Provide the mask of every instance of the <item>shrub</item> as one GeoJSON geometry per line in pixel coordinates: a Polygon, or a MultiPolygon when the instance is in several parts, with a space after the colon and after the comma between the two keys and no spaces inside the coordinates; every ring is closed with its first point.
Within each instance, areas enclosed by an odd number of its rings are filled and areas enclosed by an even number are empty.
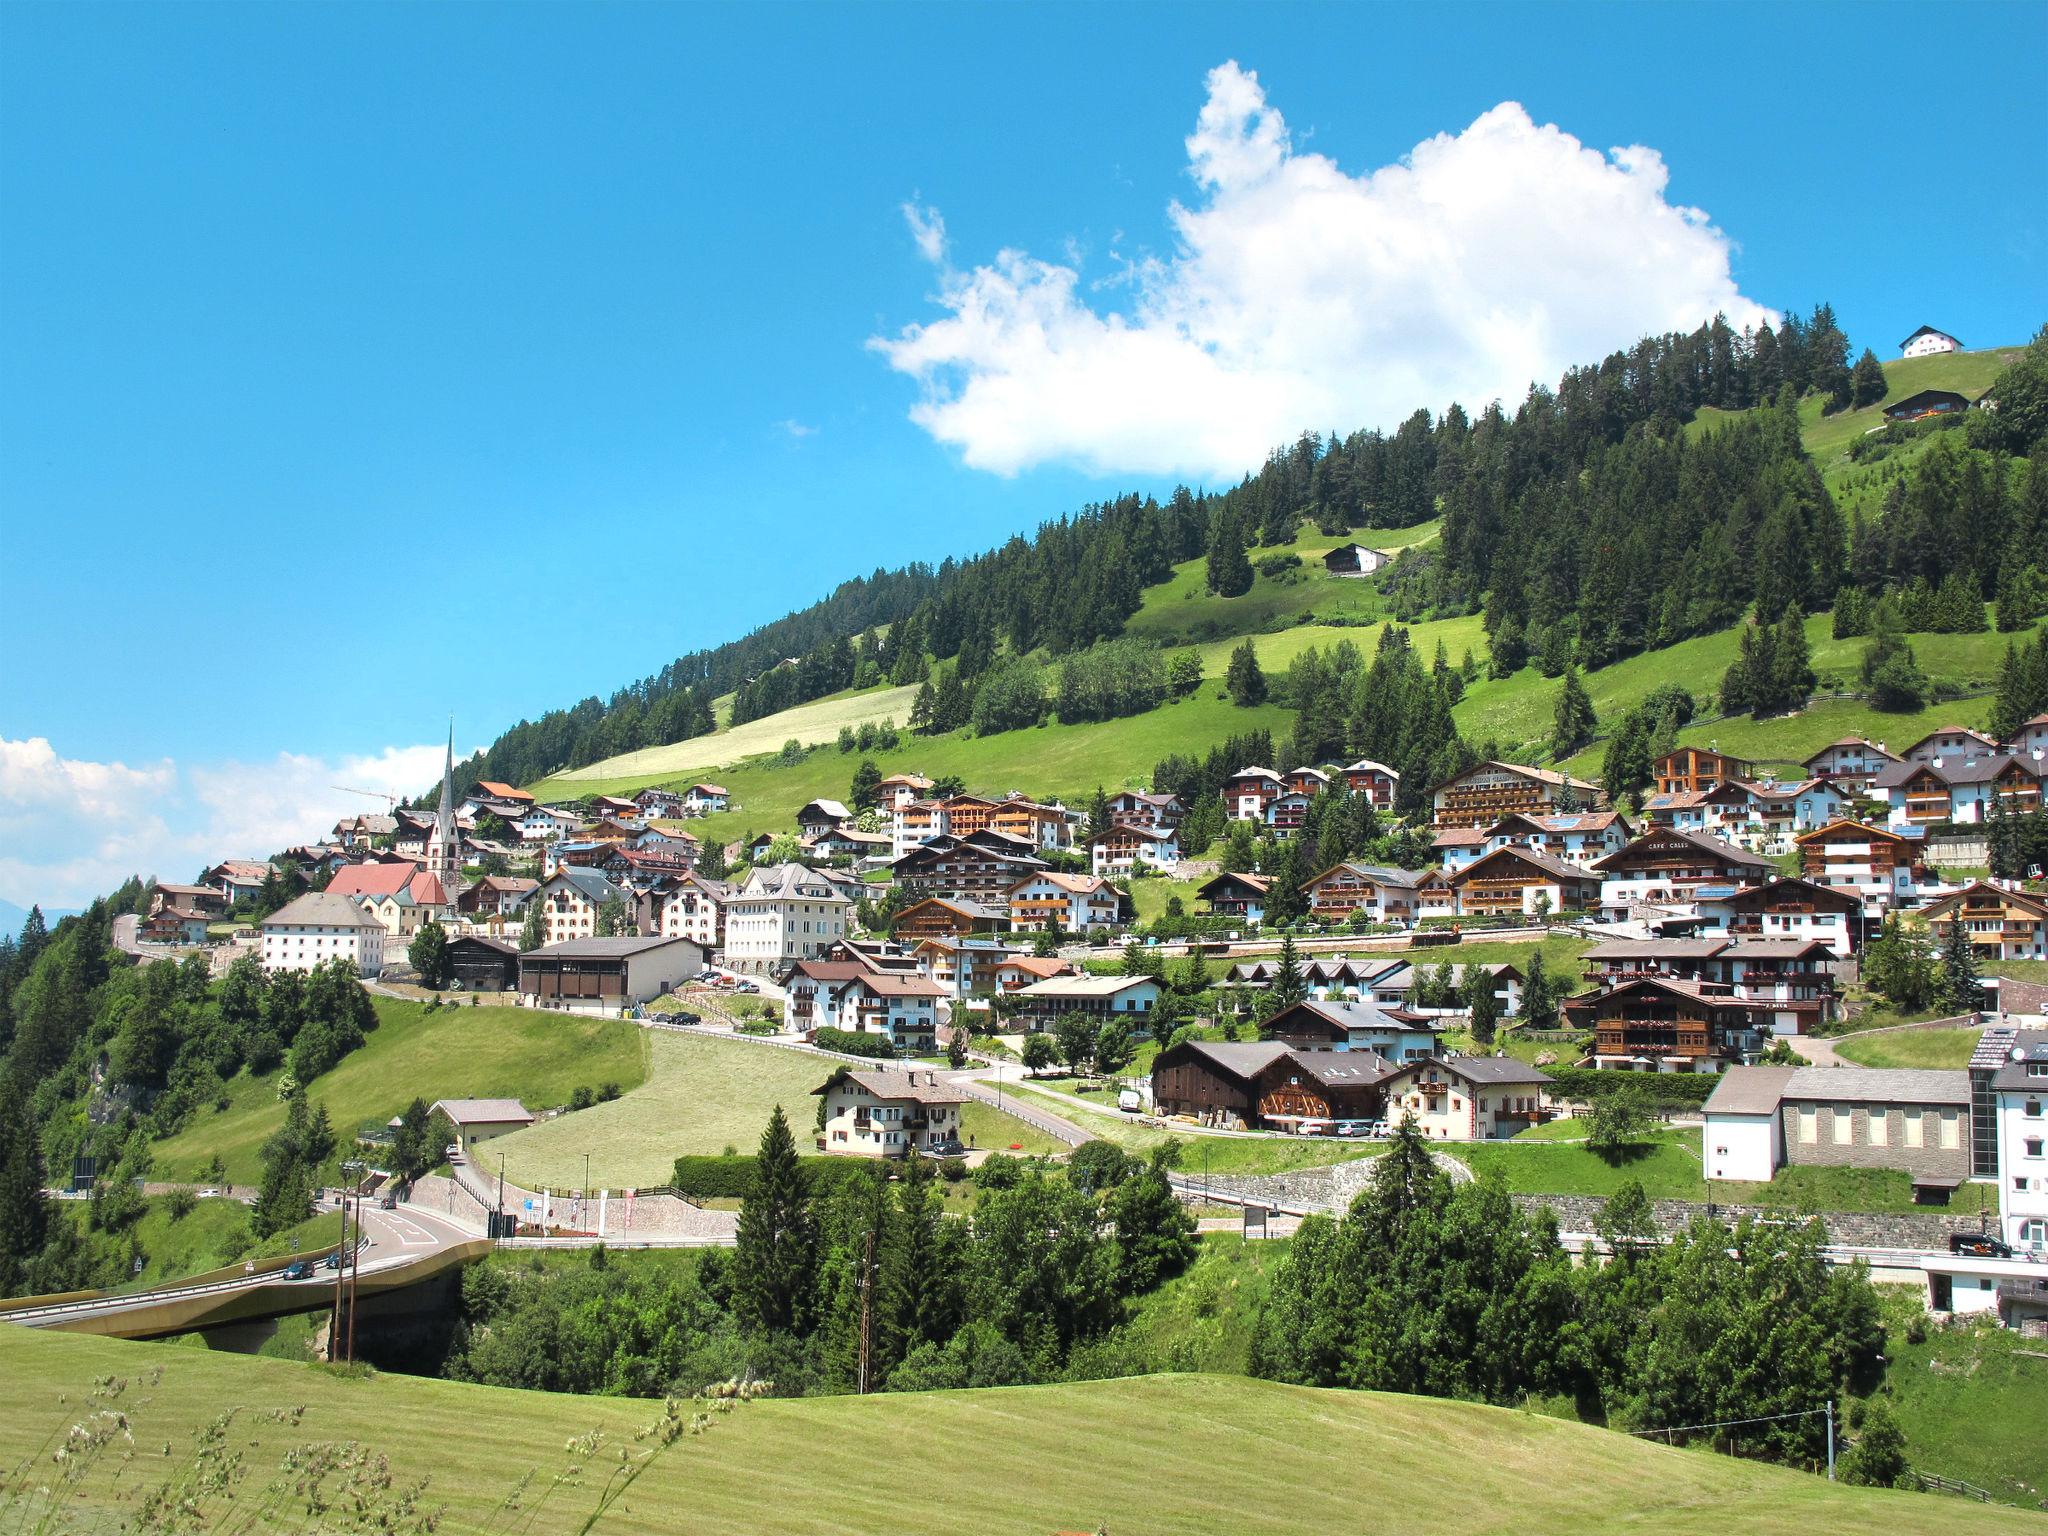
{"type": "Polygon", "coordinates": [[[620,1085],[614,1081],[608,1081],[600,1086],[597,1093],[597,1102],[608,1102],[618,1099],[621,1093],[620,1085]]]}
{"type": "Polygon", "coordinates": [[[875,1059],[895,1059],[897,1053],[892,1041],[881,1033],[848,1031],[832,1028],[820,1028],[814,1032],[813,1042],[820,1048],[845,1054],[875,1059]]]}
{"type": "MultiPolygon", "coordinates": [[[[687,1155],[676,1158],[672,1175],[673,1188],[692,1200],[743,1199],[751,1192],[757,1160],[754,1156],[724,1155],[687,1155]]],[[[835,1192],[845,1182],[865,1175],[872,1164],[864,1158],[805,1158],[801,1165],[812,1193],[822,1196],[835,1192]]]]}
{"type": "Polygon", "coordinates": [[[594,1092],[587,1086],[579,1086],[573,1090],[568,1106],[571,1111],[579,1111],[591,1107],[595,1101],[594,1092]]]}
{"type": "Polygon", "coordinates": [[[943,1159],[939,1165],[940,1176],[947,1183],[956,1184],[965,1179],[968,1171],[963,1158],[955,1156],[943,1159]]]}
{"type": "Polygon", "coordinates": [[[175,1223],[189,1215],[196,1205],[196,1197],[193,1191],[187,1188],[174,1189],[166,1198],[165,1207],[171,1221],[175,1223]]]}

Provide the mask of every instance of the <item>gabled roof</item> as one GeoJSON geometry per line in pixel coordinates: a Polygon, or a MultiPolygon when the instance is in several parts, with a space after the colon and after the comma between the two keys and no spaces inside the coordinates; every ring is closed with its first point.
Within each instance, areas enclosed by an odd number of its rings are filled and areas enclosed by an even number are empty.
{"type": "Polygon", "coordinates": [[[1113,997],[1122,992],[1147,984],[1157,987],[1159,983],[1153,977],[1094,976],[1058,976],[1020,989],[1014,996],[1026,998],[1057,997],[1113,997]]]}
{"type": "Polygon", "coordinates": [[[1339,1029],[1350,1031],[1436,1032],[1439,1027],[1435,1022],[1419,1016],[1363,1002],[1335,1002],[1307,999],[1283,1010],[1267,1021],[1268,1030],[1278,1033],[1283,1019],[1303,1011],[1339,1029]]]}
{"type": "Polygon", "coordinates": [[[1924,772],[1951,787],[1994,782],[2010,768],[2017,767],[2022,773],[2038,779],[2042,777],[2042,768],[2029,758],[2001,753],[1957,758],[1937,758],[1923,762],[1909,761],[1890,765],[1874,778],[1875,787],[1888,789],[1903,786],[1924,772]]]}
{"type": "Polygon", "coordinates": [[[441,1099],[434,1102],[430,1109],[444,1114],[456,1125],[518,1123],[527,1125],[537,1118],[517,1098],[493,1099],[441,1099]]]}
{"type": "Polygon", "coordinates": [[[1787,1087],[1798,1069],[1791,1067],[1733,1065],[1724,1070],[1704,1106],[1704,1112],[1709,1116],[1718,1114],[1751,1116],[1776,1115],[1787,1087]]]}
{"type": "Polygon", "coordinates": [[[534,799],[531,793],[499,781],[479,781],[475,788],[497,799],[531,805],[534,799]]]}
{"type": "Polygon", "coordinates": [[[1839,841],[1877,839],[1894,842],[1907,841],[1901,834],[1890,829],[1873,826],[1848,818],[1838,818],[1821,827],[1797,834],[1793,838],[1794,844],[1821,843],[1839,841]]]}
{"type": "Polygon", "coordinates": [[[1225,871],[1214,876],[1196,888],[1197,897],[1208,895],[1212,889],[1230,882],[1238,882],[1263,895],[1271,891],[1272,877],[1248,872],[1235,872],[1225,871]]]}
{"type": "Polygon", "coordinates": [[[266,929],[275,926],[313,926],[382,930],[382,925],[366,913],[348,896],[325,892],[310,892],[296,898],[264,920],[261,926],[266,929]]]}
{"type": "Polygon", "coordinates": [[[1600,786],[1592,782],[1571,777],[1561,771],[1495,760],[1486,760],[1472,765],[1431,788],[1431,794],[1446,788],[1475,773],[1490,769],[1511,773],[1559,788],[1569,785],[1596,795],[1601,793],[1600,786]]]}
{"type": "Polygon", "coordinates": [[[2010,888],[1983,880],[1973,880],[1959,890],[1930,903],[1922,909],[1922,916],[1928,918],[1945,914],[1958,906],[1974,893],[1990,893],[2005,903],[2031,914],[2037,919],[2048,918],[2048,900],[2022,890],[2010,888]]]}
{"type": "Polygon", "coordinates": [[[1901,349],[1923,336],[1933,336],[1953,342],[1960,346],[1959,340],[1952,335],[1933,327],[1923,324],[1900,343],[1901,349]]]}
{"type": "Polygon", "coordinates": [[[1784,876],[1743,887],[1712,900],[1739,910],[1761,905],[1774,897],[1795,897],[1821,905],[1831,905],[1842,911],[1857,911],[1863,906],[1862,898],[1853,890],[1816,884],[1800,877],[1784,876]]]}
{"type": "Polygon", "coordinates": [[[1304,887],[1311,886],[1340,871],[1346,871],[1375,884],[1411,890],[1419,881],[1419,873],[1388,866],[1374,866],[1351,861],[1345,861],[1318,872],[1302,882],[1304,887]]]}
{"type": "Polygon", "coordinates": [[[523,955],[521,959],[554,958],[625,958],[677,944],[695,944],[682,936],[622,936],[572,939],[542,946],[523,955]]]}
{"type": "Polygon", "coordinates": [[[541,884],[540,890],[559,882],[566,883],[591,904],[599,906],[614,898],[625,900],[627,892],[594,867],[564,863],[558,866],[555,874],[541,884]]]}
{"type": "Polygon", "coordinates": [[[801,864],[788,864],[758,867],[751,872],[744,887],[734,894],[731,900],[789,899],[844,901],[848,899],[828,877],[801,864]]]}
{"type": "Polygon", "coordinates": [[[1556,880],[1597,883],[1601,877],[1590,869],[1565,861],[1545,851],[1522,845],[1507,845],[1483,854],[1460,870],[1447,876],[1452,886],[1459,886],[1480,875],[1487,865],[1497,860],[1518,859],[1556,880]]]}
{"type": "Polygon", "coordinates": [[[1552,1082],[1550,1076],[1537,1068],[1511,1057],[1458,1056],[1445,1058],[1430,1058],[1404,1064],[1395,1075],[1408,1076],[1430,1066],[1470,1082],[1482,1085],[1541,1084],[1552,1082]]]}
{"type": "Polygon", "coordinates": [[[1828,744],[1805,759],[1801,766],[1811,767],[1818,760],[1839,749],[1855,747],[1869,755],[1882,758],[1888,761],[1898,761],[1897,757],[1881,746],[1861,737],[1845,737],[1828,744]]]}
{"type": "Polygon", "coordinates": [[[959,1104],[967,1101],[967,1095],[961,1090],[940,1082],[935,1071],[926,1070],[908,1071],[884,1068],[839,1067],[818,1089],[812,1090],[814,1096],[821,1096],[842,1083],[850,1083],[883,1100],[905,1100],[922,1104],[959,1104]]]}
{"type": "Polygon", "coordinates": [[[808,812],[815,811],[834,820],[841,821],[851,819],[853,813],[842,803],[836,800],[824,798],[817,798],[806,803],[797,813],[799,820],[808,812]]]}
{"type": "Polygon", "coordinates": [[[343,896],[372,896],[395,895],[405,889],[419,868],[410,862],[387,863],[362,863],[347,865],[335,871],[326,888],[328,892],[343,896]]]}
{"type": "Polygon", "coordinates": [[[1632,853],[1653,841],[1678,840],[1704,855],[1726,863],[1748,868],[1775,869],[1770,860],[1702,832],[1673,828],[1659,828],[1636,838],[1619,850],[1596,861],[1592,867],[1596,870],[1622,866],[1632,853]]]}

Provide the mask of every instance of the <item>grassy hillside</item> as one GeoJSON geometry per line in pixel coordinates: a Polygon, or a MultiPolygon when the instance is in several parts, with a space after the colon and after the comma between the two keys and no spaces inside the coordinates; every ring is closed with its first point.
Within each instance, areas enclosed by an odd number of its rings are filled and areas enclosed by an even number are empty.
{"type": "MultiPolygon", "coordinates": [[[[647,1035],[635,1024],[519,1008],[451,1006],[430,1012],[423,1003],[375,997],[380,1024],[363,1046],[309,1086],[311,1102],[326,1106],[338,1135],[347,1140],[361,1121],[387,1119],[419,1095],[430,1103],[441,1097],[518,1097],[532,1109],[564,1104],[577,1086],[597,1087],[610,1081],[630,1090],[647,1078],[647,1035]]],[[[274,1073],[254,1078],[245,1072],[229,1083],[226,1110],[201,1109],[178,1135],[155,1145],[155,1178],[196,1178],[212,1156],[219,1154],[235,1183],[255,1184],[261,1175],[260,1147],[284,1120],[274,1073]]]]}
{"type": "Polygon", "coordinates": [[[1868,1067],[1956,1069],[1965,1068],[1983,1031],[1973,1028],[1899,1030],[1846,1038],[1836,1044],[1837,1053],[1845,1059],[1868,1067]]]}
{"type": "Polygon", "coordinates": [[[710,1419],[701,1434],[636,1439],[662,1415],[658,1403],[555,1396],[400,1377],[348,1376],[282,1361],[0,1329],[0,1465],[11,1469],[0,1495],[35,1530],[59,1507],[65,1529],[111,1529],[146,1491],[192,1467],[195,1435],[227,1405],[241,1405],[232,1440],[247,1470],[230,1507],[202,1493],[194,1525],[242,1524],[265,1501],[288,1523],[308,1519],[301,1478],[272,1479],[293,1451],[317,1443],[353,1443],[389,1460],[394,1490],[426,1480],[421,1500],[446,1532],[512,1529],[733,1533],[973,1530],[1002,1536],[1065,1531],[1283,1533],[1355,1529],[1365,1508],[1376,1532],[1445,1535],[1519,1529],[1736,1535],[1810,1526],[1843,1536],[2048,1529],[2039,1517],[1933,1497],[1840,1487],[1810,1474],[1679,1449],[1529,1413],[1418,1398],[1309,1390],[1222,1376],[1156,1376],[1051,1387],[747,1403],[710,1419]],[[99,1406],[126,1413],[137,1443],[172,1452],[130,1461],[119,1433],[105,1456],[76,1448],[52,1471],[48,1448],[99,1406]],[[600,1505],[623,1465],[636,1474],[614,1501],[600,1505]]]}
{"type": "MultiPolygon", "coordinates": [[[[700,775],[755,754],[777,751],[792,738],[809,745],[833,740],[841,728],[892,719],[900,725],[906,721],[916,693],[915,686],[836,694],[754,722],[664,746],[648,748],[582,768],[566,770],[535,787],[541,794],[566,797],[608,792],[606,784],[627,781],[642,785],[688,775],[700,775]]],[[[726,700],[721,719],[730,706],[726,700]]]]}

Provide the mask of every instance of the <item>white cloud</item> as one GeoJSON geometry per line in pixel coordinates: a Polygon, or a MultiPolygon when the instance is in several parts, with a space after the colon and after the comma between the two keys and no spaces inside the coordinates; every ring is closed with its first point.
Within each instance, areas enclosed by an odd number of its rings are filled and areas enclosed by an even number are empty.
{"type": "Polygon", "coordinates": [[[1304,429],[1394,424],[1418,407],[1519,400],[1527,388],[1651,333],[1693,327],[1721,310],[1739,330],[1771,315],[1739,293],[1730,272],[1731,241],[1700,211],[1667,202],[1668,171],[1656,150],[1631,144],[1602,154],[1510,101],[1487,111],[1462,132],[1429,138],[1397,163],[1354,177],[1323,155],[1298,151],[1254,74],[1228,62],[1208,75],[1208,97],[1186,146],[1197,200],[1169,208],[1178,243],[1169,257],[1141,259],[1092,289],[1130,288],[1129,313],[1095,308],[1084,295],[1079,261],[1049,262],[1010,248],[966,272],[951,266],[941,216],[917,203],[903,209],[921,255],[938,270],[941,317],[869,343],[924,390],[911,419],[974,466],[1006,475],[1051,460],[1100,473],[1181,473],[1232,480],[1304,429]]]}
{"type": "Polygon", "coordinates": [[[403,796],[417,793],[439,778],[444,745],[388,747],[376,754],[326,758],[285,752],[261,764],[228,760],[182,767],[169,759],[141,767],[61,758],[47,738],[0,739],[0,896],[23,905],[78,907],[134,874],[180,881],[225,858],[265,856],[291,844],[318,840],[342,815],[379,808],[377,800],[345,792],[360,788],[403,796]]]}
{"type": "Polygon", "coordinates": [[[819,429],[813,425],[806,424],[794,418],[787,418],[775,424],[790,437],[800,440],[816,435],[819,429]]]}

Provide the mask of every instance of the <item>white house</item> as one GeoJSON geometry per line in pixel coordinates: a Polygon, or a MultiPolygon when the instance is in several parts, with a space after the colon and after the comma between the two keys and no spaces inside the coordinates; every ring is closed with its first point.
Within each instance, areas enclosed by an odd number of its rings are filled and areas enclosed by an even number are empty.
{"type": "Polygon", "coordinates": [[[1510,1137],[1549,1118],[1544,1095],[1551,1078],[1541,1070],[1510,1057],[1471,1056],[1412,1061],[1384,1083],[1389,1120],[1412,1119],[1421,1134],[1432,1139],[1468,1141],[1510,1137]]]}
{"type": "Polygon", "coordinates": [[[2048,1030],[2012,1030],[2008,1037],[2002,1030],[1996,1043],[2005,1049],[2005,1062],[1988,1077],[1997,1124],[1996,1162],[2003,1236],[2016,1249],[2035,1255],[2048,1254],[2048,1030]]]}
{"type": "Polygon", "coordinates": [[[537,1117],[517,1099],[440,1099],[431,1104],[430,1112],[445,1115],[456,1130],[458,1143],[466,1149],[478,1143],[532,1125],[537,1117]]]}
{"type": "Polygon", "coordinates": [[[1781,1103],[1796,1067],[1735,1066],[1723,1073],[1704,1106],[1703,1161],[1707,1180],[1768,1183],[1784,1160],[1781,1103]]]}
{"type": "Polygon", "coordinates": [[[834,883],[799,863],[754,868],[743,887],[725,899],[725,963],[733,969],[765,975],[797,960],[816,958],[848,935],[851,901],[834,883]]]}
{"type": "Polygon", "coordinates": [[[538,886],[530,898],[541,903],[544,942],[550,944],[597,936],[597,920],[604,905],[615,900],[624,903],[630,915],[634,899],[629,891],[608,879],[601,871],[585,866],[563,864],[538,886]]]}
{"type": "Polygon", "coordinates": [[[1131,823],[1113,823],[1089,839],[1092,872],[1099,877],[1115,873],[1130,873],[1140,865],[1171,872],[1180,861],[1180,848],[1177,830],[1152,828],[1131,823]]]}
{"type": "Polygon", "coordinates": [[[1125,1017],[1134,1025],[1144,1024],[1161,998],[1160,984],[1150,977],[1091,976],[1061,976],[1020,988],[1012,995],[1019,999],[1027,1016],[1040,1024],[1049,1025],[1068,1013],[1084,1013],[1098,1018],[1125,1017]]]}
{"type": "Polygon", "coordinates": [[[262,966],[265,971],[308,971],[326,961],[339,958],[350,961],[361,976],[374,977],[382,973],[386,928],[347,896],[318,892],[300,896],[262,922],[262,966]]]}
{"type": "Polygon", "coordinates": [[[933,1153],[954,1150],[960,1143],[960,1114],[967,1097],[963,1091],[940,1083],[937,1073],[926,1069],[903,1071],[890,1069],[841,1067],[812,1093],[824,1099],[824,1113],[816,1139],[820,1152],[877,1157],[905,1157],[917,1152],[933,1153]]]}
{"type": "Polygon", "coordinates": [[[1961,351],[1961,343],[1951,335],[1926,325],[1922,325],[1901,343],[1901,358],[1910,358],[1961,351]]]}
{"type": "Polygon", "coordinates": [[[1119,923],[1121,902],[1119,890],[1102,876],[1041,871],[1010,888],[1006,896],[1012,931],[1029,932],[1052,927],[1068,932],[1085,932],[1099,927],[1112,928],[1119,923]]]}

